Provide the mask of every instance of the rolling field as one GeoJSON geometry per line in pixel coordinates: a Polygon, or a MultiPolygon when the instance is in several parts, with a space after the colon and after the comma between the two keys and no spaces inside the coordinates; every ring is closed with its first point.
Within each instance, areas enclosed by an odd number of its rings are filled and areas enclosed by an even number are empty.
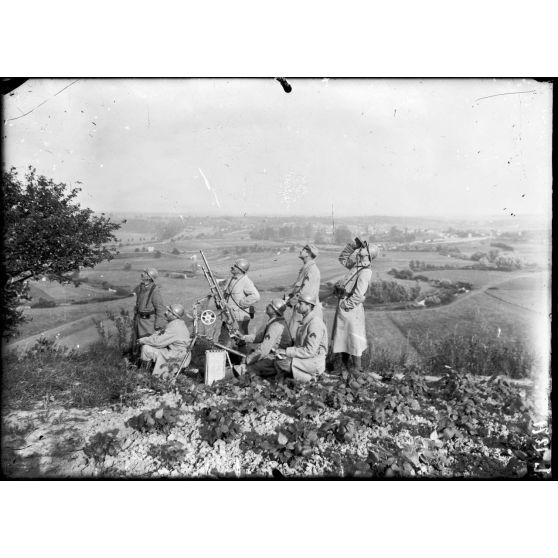
{"type": "Polygon", "coordinates": [[[112,293],[101,288],[95,287],[86,283],[81,283],[77,288],[73,285],[62,285],[57,282],[45,281],[37,281],[32,284],[34,290],[31,294],[36,301],[40,296],[48,300],[53,300],[58,303],[78,301],[85,300],[89,298],[105,297],[109,297],[112,293]]]}
{"type": "MultiPolygon", "coordinates": [[[[549,295],[549,277],[547,273],[520,272],[505,272],[457,269],[424,272],[429,278],[472,282],[474,291],[458,297],[451,305],[417,310],[367,311],[367,334],[372,347],[384,349],[395,356],[408,353],[411,360],[420,359],[432,339],[455,333],[463,335],[484,334],[514,341],[521,340],[528,344],[535,343],[537,324],[549,295]]],[[[256,316],[251,325],[252,331],[265,321],[265,307],[271,299],[280,296],[289,289],[296,277],[301,264],[296,252],[284,251],[274,242],[257,242],[274,250],[245,254],[251,263],[250,276],[260,291],[261,299],[256,306],[256,316]]],[[[25,314],[34,320],[22,326],[19,340],[78,320],[72,339],[84,341],[87,335],[96,335],[90,320],[85,328],[83,318],[103,319],[107,310],[118,313],[121,308],[133,310],[134,297],[111,301],[43,309],[26,309],[25,314]]],[[[107,281],[113,285],[133,288],[139,281],[141,271],[147,267],[156,267],[161,273],[189,271],[192,264],[188,254],[164,254],[159,259],[141,251],[128,259],[117,259],[102,263],[91,270],[82,270],[81,275],[97,281],[107,281]],[[132,264],[130,270],[123,270],[126,263],[132,264]]],[[[166,304],[180,301],[189,313],[194,300],[208,294],[207,284],[201,272],[194,278],[177,279],[161,276],[158,281],[166,304]]],[[[439,265],[449,262],[458,266],[461,261],[442,256],[435,252],[394,252],[387,252],[375,261],[373,280],[395,280],[387,273],[391,268],[404,269],[412,258],[439,265]]],[[[192,251],[202,247],[217,278],[227,277],[231,265],[238,256],[222,254],[225,243],[218,239],[199,239],[186,242],[192,251]]],[[[78,288],[40,281],[36,287],[58,302],[107,293],[84,283],[78,288]]],[[[339,247],[324,247],[317,261],[320,268],[324,293],[328,288],[325,283],[331,283],[343,276],[345,270],[337,261],[339,247]]],[[[327,306],[323,311],[330,332],[333,319],[333,308],[327,306]]],[[[398,281],[408,286],[414,285],[414,281],[398,281]]],[[[423,293],[431,288],[421,283],[423,293]]],[[[238,239],[231,240],[238,246],[238,239]]]]}
{"type": "Polygon", "coordinates": [[[501,338],[512,343],[519,342],[524,342],[528,345],[536,345],[536,328],[538,320],[536,316],[526,312],[520,308],[508,305],[493,298],[484,292],[479,292],[474,295],[457,301],[450,305],[433,308],[428,308],[418,311],[398,311],[390,313],[390,317],[403,334],[407,336],[419,354],[426,356],[421,349],[421,344],[424,340],[428,346],[428,339],[439,339],[451,333],[464,336],[481,335],[487,338],[501,338]]]}

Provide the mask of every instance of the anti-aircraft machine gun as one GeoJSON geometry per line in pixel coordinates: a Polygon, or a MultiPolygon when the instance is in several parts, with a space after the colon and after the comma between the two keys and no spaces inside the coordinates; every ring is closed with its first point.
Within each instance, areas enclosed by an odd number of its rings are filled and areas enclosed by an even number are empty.
{"type": "Polygon", "coordinates": [[[238,324],[234,318],[228,306],[221,288],[212,271],[202,250],[199,250],[203,260],[202,270],[210,289],[210,294],[213,298],[216,306],[219,311],[221,318],[231,337],[233,337],[239,334],[239,329],[238,324]]]}
{"type": "Polygon", "coordinates": [[[182,369],[189,365],[194,347],[198,339],[202,338],[210,342],[212,346],[225,351],[229,365],[232,370],[233,366],[230,360],[229,352],[245,360],[246,355],[231,348],[216,342],[199,333],[198,328],[198,322],[200,321],[206,326],[211,326],[217,321],[217,315],[212,309],[206,309],[200,312],[200,307],[203,302],[213,298],[223,323],[227,329],[231,338],[237,338],[239,334],[238,324],[232,315],[224,297],[223,293],[211,269],[203,252],[200,250],[201,255],[203,260],[202,271],[210,287],[210,293],[206,296],[195,301],[192,307],[193,329],[192,335],[188,349],[181,362],[176,373],[175,379],[182,369]]]}

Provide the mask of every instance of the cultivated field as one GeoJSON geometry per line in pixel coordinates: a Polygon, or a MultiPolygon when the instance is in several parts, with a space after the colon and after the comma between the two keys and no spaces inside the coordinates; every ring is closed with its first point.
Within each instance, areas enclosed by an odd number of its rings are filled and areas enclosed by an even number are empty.
{"type": "MultiPolygon", "coordinates": [[[[521,340],[528,344],[535,343],[537,323],[547,311],[549,292],[549,274],[542,272],[506,272],[487,270],[458,269],[419,272],[432,279],[472,282],[474,290],[465,295],[459,295],[451,305],[413,310],[381,311],[368,311],[367,332],[372,347],[384,350],[395,356],[406,353],[413,361],[426,356],[424,348],[430,346],[429,341],[451,333],[472,335],[482,330],[488,335],[515,342],[521,340]]],[[[193,261],[190,256],[195,255],[200,263],[199,249],[203,249],[216,277],[222,278],[228,275],[231,264],[238,256],[235,247],[256,245],[265,251],[249,251],[240,255],[248,258],[251,264],[250,275],[261,293],[261,301],[256,305],[257,315],[251,327],[255,329],[265,320],[265,307],[270,300],[285,293],[294,282],[301,264],[297,256],[300,244],[295,251],[289,251],[285,243],[240,239],[238,233],[222,239],[196,238],[157,245],[162,257],[157,258],[151,253],[128,250],[109,262],[104,262],[92,269],[81,271],[81,277],[99,283],[105,281],[116,287],[125,287],[131,290],[138,282],[141,271],[147,267],[156,267],[160,274],[159,283],[166,303],[181,302],[190,312],[193,301],[208,293],[207,284],[201,272],[195,277],[181,279],[165,277],[166,273],[191,271],[193,261]],[[170,254],[173,247],[186,252],[179,255],[170,254]]],[[[110,301],[43,309],[26,309],[25,314],[33,318],[21,328],[20,340],[55,328],[70,345],[83,344],[98,337],[93,320],[103,319],[108,311],[133,310],[134,297],[110,301]]],[[[412,259],[438,265],[467,266],[469,262],[430,252],[385,251],[374,263],[373,280],[395,281],[388,271],[393,268],[405,270],[412,259]]],[[[83,282],[79,288],[47,282],[34,283],[34,295],[60,303],[111,294],[83,282]]],[[[346,270],[336,261],[341,247],[323,246],[318,260],[322,281],[322,297],[330,290],[330,285],[342,276],[346,270]]],[[[332,306],[325,308],[324,316],[330,331],[333,319],[332,306]]],[[[433,289],[429,284],[420,282],[422,293],[433,289]]],[[[404,286],[414,286],[415,281],[398,280],[404,286]]],[[[536,252],[531,245],[525,251],[532,255],[536,252]]],[[[539,248],[539,255],[546,253],[545,247],[539,248]]]]}

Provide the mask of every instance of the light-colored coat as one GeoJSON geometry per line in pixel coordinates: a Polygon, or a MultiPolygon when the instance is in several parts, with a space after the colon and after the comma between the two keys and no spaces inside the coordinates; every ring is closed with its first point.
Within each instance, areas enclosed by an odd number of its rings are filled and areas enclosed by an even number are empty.
{"type": "Polygon", "coordinates": [[[250,321],[249,307],[257,303],[260,299],[259,293],[251,279],[245,274],[236,277],[232,275],[227,282],[223,291],[224,297],[234,319],[238,322],[250,321]]]}
{"type": "Polygon", "coordinates": [[[134,334],[137,339],[155,333],[155,328],[160,329],[164,328],[167,322],[164,316],[166,310],[159,285],[155,284],[151,298],[148,296],[153,284],[145,285],[141,283],[133,289],[136,297],[134,328],[134,334]],[[141,318],[140,314],[150,313],[149,318],[141,318]]]}
{"type": "Polygon", "coordinates": [[[280,348],[284,349],[292,345],[292,339],[284,317],[272,317],[265,325],[260,328],[256,334],[248,335],[244,337],[245,341],[249,343],[258,343],[260,344],[257,350],[249,355],[246,363],[251,364],[259,360],[269,357],[271,350],[280,348]]]}
{"type": "Polygon", "coordinates": [[[298,299],[298,295],[304,295],[309,296],[317,301],[317,304],[313,311],[323,319],[323,314],[321,306],[319,302],[319,293],[321,277],[319,269],[314,260],[310,260],[302,266],[300,270],[296,281],[289,296],[294,298],[291,299],[292,311],[289,321],[289,329],[293,339],[302,321],[302,316],[296,312],[294,307],[298,299]]]}
{"type": "Polygon", "coordinates": [[[328,348],[328,338],[326,325],[321,318],[313,310],[304,318],[300,327],[297,332],[295,340],[295,346],[286,348],[286,356],[292,359],[292,372],[295,379],[308,380],[308,375],[314,376],[325,371],[325,361],[328,348]]]}
{"type": "Polygon", "coordinates": [[[139,341],[142,346],[142,351],[141,356],[142,360],[151,360],[155,361],[154,375],[161,375],[165,370],[167,361],[176,358],[181,358],[185,353],[189,345],[190,335],[188,328],[182,319],[175,319],[167,323],[163,332],[154,334],[148,337],[144,337],[139,341]]]}
{"type": "Polygon", "coordinates": [[[341,253],[339,257],[340,263],[349,269],[339,284],[344,287],[346,294],[341,300],[337,316],[333,341],[333,353],[346,353],[360,357],[368,346],[366,334],[365,314],[363,305],[372,275],[372,271],[369,266],[357,268],[354,260],[351,256],[354,250],[351,244],[348,244],[341,253]]]}

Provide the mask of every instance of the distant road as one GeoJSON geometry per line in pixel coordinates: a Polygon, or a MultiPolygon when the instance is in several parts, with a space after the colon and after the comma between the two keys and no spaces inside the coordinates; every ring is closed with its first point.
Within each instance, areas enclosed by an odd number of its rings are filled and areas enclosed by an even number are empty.
{"type": "Polygon", "coordinates": [[[455,243],[472,242],[486,240],[492,240],[494,237],[490,235],[489,236],[460,238],[440,239],[435,239],[429,242],[422,240],[418,241],[414,241],[407,243],[412,245],[419,244],[440,244],[455,243]]]}

